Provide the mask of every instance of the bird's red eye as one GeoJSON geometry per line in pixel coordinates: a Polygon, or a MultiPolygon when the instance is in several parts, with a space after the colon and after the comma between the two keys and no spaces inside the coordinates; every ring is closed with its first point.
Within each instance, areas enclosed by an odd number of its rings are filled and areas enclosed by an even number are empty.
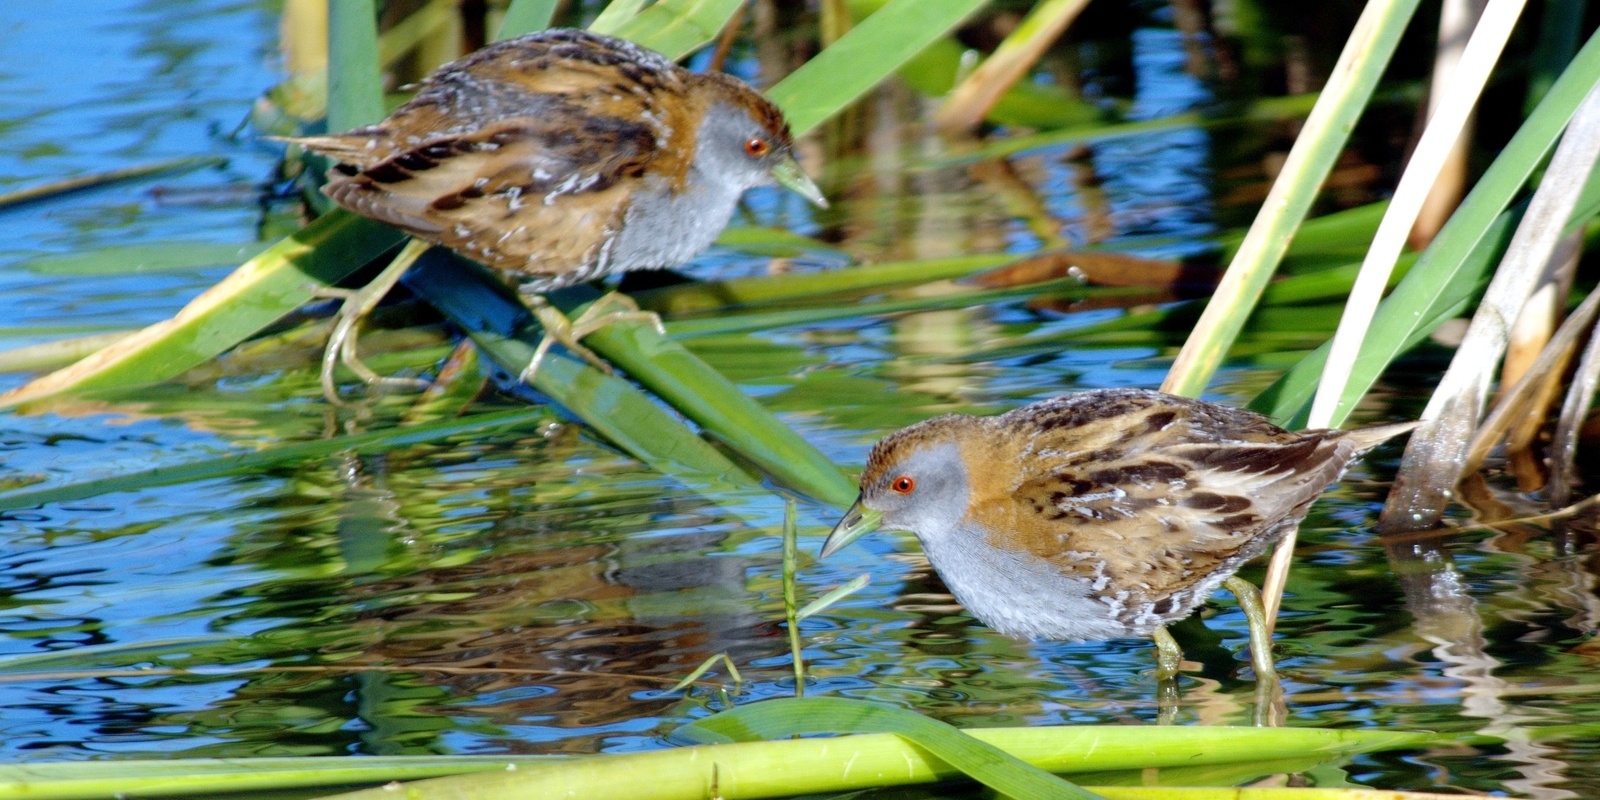
{"type": "Polygon", "coordinates": [[[915,481],[911,476],[903,475],[896,478],[891,484],[891,488],[894,492],[902,494],[909,494],[915,489],[915,481]]]}
{"type": "Polygon", "coordinates": [[[769,142],[762,138],[751,138],[745,142],[744,147],[747,154],[756,157],[761,157],[767,155],[771,150],[771,146],[769,142]]]}

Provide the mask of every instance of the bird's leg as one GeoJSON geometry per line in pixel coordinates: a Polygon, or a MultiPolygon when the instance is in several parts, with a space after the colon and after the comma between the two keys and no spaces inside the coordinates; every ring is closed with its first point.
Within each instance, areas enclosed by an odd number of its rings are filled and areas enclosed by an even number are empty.
{"type": "Polygon", "coordinates": [[[575,318],[570,319],[539,295],[526,296],[526,304],[546,331],[519,380],[529,384],[553,343],[560,343],[567,349],[608,374],[612,372],[612,367],[588,348],[580,344],[579,340],[609,325],[622,321],[640,321],[648,323],[664,336],[665,332],[659,316],[653,312],[642,311],[629,297],[612,291],[595,301],[575,318]]]}
{"type": "Polygon", "coordinates": [[[1157,662],[1156,677],[1159,682],[1166,682],[1174,680],[1178,674],[1182,656],[1181,649],[1164,627],[1158,627],[1151,634],[1157,649],[1157,662]]]}
{"type": "Polygon", "coordinates": [[[1269,683],[1277,681],[1277,677],[1271,655],[1271,635],[1269,631],[1267,618],[1260,594],[1252,584],[1236,576],[1231,576],[1223,582],[1225,587],[1234,594],[1248,621],[1251,637],[1251,656],[1258,683],[1264,682],[1269,683]]]}
{"type": "Polygon", "coordinates": [[[339,398],[333,374],[336,363],[343,363],[367,384],[394,383],[413,386],[424,383],[416,380],[388,378],[379,375],[360,361],[357,350],[360,323],[393,287],[410,267],[432,244],[412,238],[381,273],[360,290],[348,292],[337,291],[325,293],[344,297],[322,358],[320,380],[324,396],[335,405],[347,405],[339,398]]]}

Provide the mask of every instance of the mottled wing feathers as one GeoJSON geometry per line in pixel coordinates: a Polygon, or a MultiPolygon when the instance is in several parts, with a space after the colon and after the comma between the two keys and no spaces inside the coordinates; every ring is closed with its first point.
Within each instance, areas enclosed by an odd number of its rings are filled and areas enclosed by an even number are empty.
{"type": "Polygon", "coordinates": [[[555,30],[512,39],[487,47],[431,75],[415,96],[381,124],[340,134],[295,140],[340,162],[323,191],[342,205],[458,251],[498,269],[533,278],[532,289],[547,289],[607,273],[611,237],[623,224],[630,196],[619,184],[648,172],[669,182],[682,182],[694,149],[678,139],[692,134],[691,109],[679,101],[694,77],[657,54],[629,43],[572,30],[555,30]]]}
{"type": "Polygon", "coordinates": [[[653,152],[652,135],[640,126],[630,132],[621,130],[606,153],[546,147],[547,137],[529,131],[538,121],[511,120],[453,139],[437,140],[328,183],[324,191],[339,204],[459,251],[494,268],[527,276],[556,275],[580,281],[585,264],[604,272],[604,246],[622,225],[629,194],[616,185],[621,179],[638,174],[653,152]]]}

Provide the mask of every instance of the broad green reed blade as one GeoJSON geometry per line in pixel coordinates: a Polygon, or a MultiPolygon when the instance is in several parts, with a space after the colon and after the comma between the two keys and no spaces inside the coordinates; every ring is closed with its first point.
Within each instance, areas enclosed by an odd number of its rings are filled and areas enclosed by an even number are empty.
{"type": "Polygon", "coordinates": [[[598,33],[612,35],[624,25],[636,17],[644,7],[647,0],[611,0],[590,25],[589,29],[598,33]]]}
{"type": "Polygon", "coordinates": [[[329,5],[328,99],[327,123],[329,131],[343,131],[377,122],[385,115],[379,57],[376,8],[373,0],[340,0],[329,5]]]}
{"type": "Polygon", "coordinates": [[[41,257],[8,265],[9,269],[44,275],[70,275],[74,276],[113,275],[175,271],[187,271],[242,263],[264,252],[265,246],[257,242],[224,243],[187,240],[168,240],[144,243],[81,249],[74,252],[41,257]]]}
{"type": "Polygon", "coordinates": [[[749,704],[685,726],[713,741],[720,733],[725,741],[756,741],[797,735],[827,733],[888,733],[903,738],[984,785],[1010,798],[1078,798],[1082,800],[1099,800],[1102,796],[1082,789],[987,742],[968,735],[954,727],[906,709],[845,698],[798,698],[749,704]]]}
{"type": "MultiPolygon", "coordinates": [[[[0,352],[0,373],[20,373],[56,369],[72,363],[124,340],[136,333],[138,329],[122,329],[54,340],[38,344],[19,347],[0,352]]],[[[42,332],[35,328],[27,333],[36,335],[42,332]]]]}
{"type": "Polygon", "coordinates": [[[1332,167],[1344,148],[1355,122],[1364,109],[1420,0],[1370,0],[1346,43],[1330,79],[1305,124],[1236,256],[1232,259],[1223,280],[1161,386],[1164,391],[1198,397],[1213,376],[1271,278],[1332,167]]]}
{"type": "Polygon", "coordinates": [[[560,4],[560,0],[512,0],[501,20],[495,39],[500,40],[510,38],[549,27],[560,4]]]}
{"type": "Polygon", "coordinates": [[[0,407],[17,407],[69,392],[125,389],[167,380],[220,354],[314,298],[317,293],[403,240],[403,234],[388,226],[341,211],[334,211],[272,246],[190,302],[172,318],[146,328],[87,359],[0,395],[0,407]]]}
{"type": "Polygon", "coordinates": [[[0,493],[0,510],[35,508],[46,504],[68,502],[108,494],[238,475],[255,474],[275,465],[327,457],[344,452],[369,453],[472,436],[482,436],[499,431],[534,426],[550,421],[551,415],[547,409],[538,408],[483,414],[463,419],[454,418],[412,426],[284,445],[124,473],[105,478],[74,482],[62,485],[0,493]]]}
{"type": "MultiPolygon", "coordinates": [[[[569,358],[549,354],[534,378],[533,387],[555,400],[619,448],[662,472],[689,477],[700,483],[707,480],[751,487],[753,481],[739,468],[690,429],[626,381],[569,358]]],[[[430,298],[432,304],[462,327],[498,366],[510,375],[520,374],[530,360],[541,334],[530,314],[502,283],[477,265],[456,259],[436,248],[422,258],[403,279],[408,286],[430,298]]]]}
{"type": "Polygon", "coordinates": [[[675,60],[683,58],[713,40],[738,10],[744,0],[661,0],[630,19],[613,31],[599,31],[640,43],[675,60]]]}
{"type": "MultiPolygon", "coordinates": [[[[1392,294],[1382,303],[1365,338],[1339,406],[1345,410],[1366,393],[1393,360],[1463,309],[1486,279],[1495,258],[1509,238],[1516,216],[1506,211],[1529,178],[1544,161],[1579,102],[1600,77],[1600,36],[1600,32],[1591,37],[1528,119],[1521,126],[1392,294]]],[[[1327,344],[1296,365],[1251,403],[1252,408],[1291,425],[1304,419],[1327,358],[1327,344]]],[[[1593,215],[1597,188],[1592,179],[1573,217],[1581,220],[1593,215]]],[[[1348,414],[1344,411],[1329,424],[1339,426],[1348,414]]]]}
{"type": "Polygon", "coordinates": [[[935,4],[922,0],[893,0],[857,23],[847,34],[766,92],[783,110],[796,136],[805,133],[848,106],[922,50],[986,4],[986,0],[944,0],[935,4]]]}

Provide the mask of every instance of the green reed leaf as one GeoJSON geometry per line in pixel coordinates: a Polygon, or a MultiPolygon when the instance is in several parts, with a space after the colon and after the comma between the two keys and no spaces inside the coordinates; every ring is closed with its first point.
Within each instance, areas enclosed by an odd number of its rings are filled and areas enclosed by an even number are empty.
{"type": "Polygon", "coordinates": [[[717,36],[742,4],[742,0],[661,0],[630,19],[613,31],[598,31],[633,41],[656,51],[673,60],[678,60],[703,47],[717,36]]]}
{"type": "Polygon", "coordinates": [[[783,109],[795,134],[802,135],[856,100],[922,50],[986,4],[986,0],[944,0],[935,4],[922,0],[893,0],[854,26],[846,35],[767,91],[767,95],[783,109]]]}

